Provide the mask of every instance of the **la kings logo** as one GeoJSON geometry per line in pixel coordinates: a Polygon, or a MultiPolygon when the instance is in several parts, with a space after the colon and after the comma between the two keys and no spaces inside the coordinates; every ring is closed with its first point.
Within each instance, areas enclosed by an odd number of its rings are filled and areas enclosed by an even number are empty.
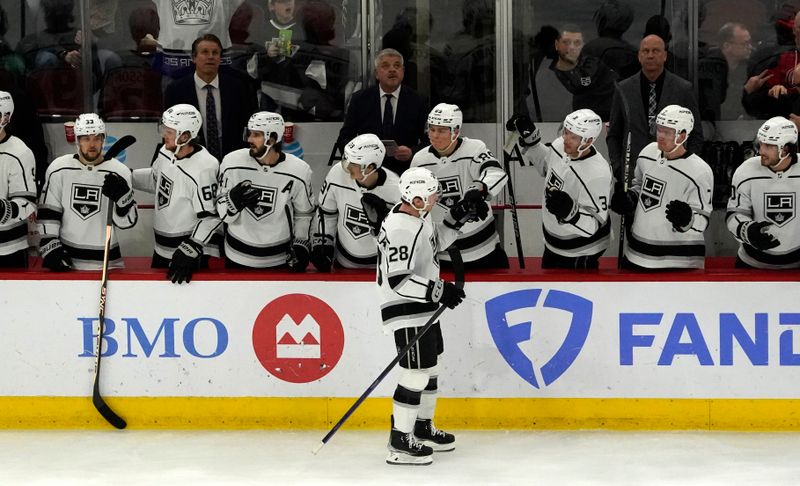
{"type": "Polygon", "coordinates": [[[462,192],[461,189],[461,183],[458,176],[440,177],[439,182],[441,193],[438,204],[448,209],[450,208],[460,200],[462,192]]]}
{"type": "Polygon", "coordinates": [[[100,212],[101,206],[101,188],[98,186],[79,184],[72,184],[72,195],[71,206],[74,212],[80,217],[85,220],[100,212]]]}
{"type": "Polygon", "coordinates": [[[345,212],[344,225],[353,239],[357,240],[365,236],[369,235],[370,231],[369,222],[363,209],[347,204],[345,206],[345,212]]]}
{"type": "Polygon", "coordinates": [[[562,190],[564,183],[563,179],[557,174],[555,172],[551,172],[546,183],[546,187],[548,191],[553,190],[562,190]]]}
{"type": "Polygon", "coordinates": [[[662,197],[666,187],[666,183],[649,175],[646,175],[643,181],[640,198],[640,200],[645,212],[652,210],[660,206],[662,201],[662,197]]]}
{"type": "Polygon", "coordinates": [[[174,21],[175,25],[205,25],[210,24],[213,17],[214,4],[214,0],[172,0],[172,6],[174,21]]]}
{"type": "Polygon", "coordinates": [[[173,181],[167,177],[162,173],[159,178],[157,192],[157,208],[162,209],[168,206],[170,202],[172,190],[174,185],[173,181]]]}
{"type": "Polygon", "coordinates": [[[783,226],[795,217],[795,203],[796,197],[795,193],[764,193],[764,210],[765,218],[779,227],[783,226]]]}
{"type": "Polygon", "coordinates": [[[260,191],[259,201],[254,209],[248,208],[247,211],[257,220],[261,220],[269,216],[274,213],[276,197],[277,195],[277,189],[273,187],[269,187],[254,185],[250,186],[260,191]]]}

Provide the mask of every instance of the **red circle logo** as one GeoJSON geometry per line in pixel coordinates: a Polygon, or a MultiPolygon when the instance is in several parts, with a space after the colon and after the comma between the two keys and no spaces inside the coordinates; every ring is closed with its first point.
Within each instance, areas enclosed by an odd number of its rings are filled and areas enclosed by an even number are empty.
{"type": "Polygon", "coordinates": [[[268,303],[257,316],[253,329],[253,344],[256,355],[262,366],[272,375],[284,381],[295,383],[307,383],[320,379],[333,369],[342,355],[344,343],[344,334],[341,322],[335,311],[323,301],[313,296],[305,294],[287,294],[268,303]]]}

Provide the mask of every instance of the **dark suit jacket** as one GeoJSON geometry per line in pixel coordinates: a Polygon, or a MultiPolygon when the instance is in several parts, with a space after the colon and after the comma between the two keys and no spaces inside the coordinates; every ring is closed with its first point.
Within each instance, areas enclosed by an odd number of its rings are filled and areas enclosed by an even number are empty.
{"type": "MultiPolygon", "coordinates": [[[[395,116],[393,138],[398,144],[410,147],[415,152],[428,144],[426,125],[428,110],[427,102],[409,87],[402,85],[397,102],[397,109],[395,116]]],[[[337,141],[338,146],[343,148],[351,139],[360,134],[373,133],[383,140],[388,138],[383,134],[379,89],[377,85],[357,92],[352,95],[349,107],[337,141]]],[[[385,157],[383,166],[399,174],[409,167],[410,161],[402,162],[390,157],[385,157]]]]}
{"type": "MultiPolygon", "coordinates": [[[[239,76],[221,71],[219,75],[219,85],[221,112],[221,158],[236,149],[247,147],[247,143],[243,139],[243,132],[251,115],[257,111],[257,101],[254,87],[239,76]]],[[[192,105],[200,109],[194,83],[194,72],[193,74],[176,79],[167,86],[164,96],[164,109],[183,103],[192,105]]],[[[204,145],[205,121],[198,137],[200,143],[204,145]]]]}
{"type": "MultiPolygon", "coordinates": [[[[650,134],[647,113],[642,101],[640,74],[639,72],[620,82],[613,96],[607,139],[609,157],[616,179],[621,182],[623,164],[625,156],[628,129],[631,133],[630,170],[631,177],[636,158],[644,147],[655,140],[655,136],[650,134]],[[625,108],[620,94],[624,96],[630,110],[630,120],[626,119],[625,108]]],[[[702,148],[703,134],[698,104],[694,96],[691,83],[667,71],[657,107],[657,113],[667,105],[676,104],[690,109],[694,116],[694,127],[685,146],[692,152],[700,154],[702,148]]]]}

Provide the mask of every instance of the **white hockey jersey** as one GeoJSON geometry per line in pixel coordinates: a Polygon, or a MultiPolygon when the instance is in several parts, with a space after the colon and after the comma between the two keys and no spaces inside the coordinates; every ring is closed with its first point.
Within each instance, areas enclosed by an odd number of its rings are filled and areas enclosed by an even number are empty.
{"type": "Polygon", "coordinates": [[[315,207],[312,198],[311,169],[307,163],[295,156],[282,153],[274,166],[263,165],[249,155],[249,149],[234,150],[224,158],[220,171],[220,193],[217,199],[217,209],[225,225],[225,256],[234,262],[248,267],[261,268],[280,266],[286,263],[290,246],[294,240],[307,242],[310,238],[310,227],[315,207]],[[239,213],[228,200],[228,192],[239,183],[250,180],[253,187],[261,191],[260,201],[254,210],[246,208],[239,213]]]}
{"type": "Polygon", "coordinates": [[[704,231],[707,227],[712,209],[713,173],[708,164],[696,155],[688,152],[682,157],[671,160],[664,159],[655,141],[643,148],[637,159],[634,178],[631,189],[640,194],[629,236],[625,241],[625,255],[634,264],[648,268],[703,268],[705,253],[704,231]],[[676,231],[666,217],[666,206],[673,200],[683,201],[693,208],[694,216],[692,226],[685,232],[676,231]]]}
{"type": "Polygon", "coordinates": [[[171,259],[174,252],[184,239],[189,238],[204,246],[204,253],[211,256],[218,256],[222,235],[221,230],[222,224],[216,212],[215,201],[218,184],[217,179],[220,164],[204,147],[195,144],[193,152],[184,158],[178,159],[162,145],[150,168],[133,170],[134,188],[155,194],[155,207],[153,227],[155,238],[155,252],[163,258],[171,259]]]}
{"type": "Polygon", "coordinates": [[[740,242],[738,254],[742,261],[754,267],[770,269],[800,268],[800,215],[798,215],[798,197],[800,197],[800,163],[794,163],[784,172],[774,172],[768,168],[762,166],[759,157],[754,157],[747,160],[736,169],[732,179],[733,192],[727,207],[727,225],[729,229],[740,242]],[[749,221],[767,221],[771,223],[767,231],[781,243],[776,247],[765,251],[759,250],[743,242],[739,235],[739,229],[742,224],[749,221]]]}
{"type": "Polygon", "coordinates": [[[522,149],[523,157],[529,160],[545,179],[543,202],[547,191],[555,189],[566,192],[578,206],[578,219],[573,222],[560,223],[555,216],[543,207],[542,212],[543,233],[545,246],[556,254],[568,257],[592,256],[603,252],[608,248],[610,237],[610,225],[608,217],[608,205],[612,183],[612,176],[609,163],[593,147],[587,156],[580,160],[572,160],[564,153],[564,142],[562,137],[558,137],[549,147],[542,143],[522,149]]]}
{"type": "Polygon", "coordinates": [[[388,333],[401,328],[423,326],[438,308],[439,304],[431,300],[433,286],[439,279],[440,268],[438,258],[438,253],[452,244],[458,236],[459,232],[443,224],[438,224],[429,216],[422,218],[402,212],[398,203],[389,213],[383,223],[378,238],[378,248],[379,252],[376,279],[379,286],[379,295],[384,332],[388,333]]]}
{"type": "Polygon", "coordinates": [[[224,49],[230,48],[231,44],[229,33],[229,24],[234,13],[244,0],[154,0],[160,21],[159,44],[166,50],[190,51],[192,42],[199,37],[208,33],[216,35],[221,41],[224,49]]]}
{"type": "MultiPolygon", "coordinates": [[[[125,165],[113,158],[93,166],[83,164],[77,154],[59,156],[48,167],[38,209],[37,219],[42,248],[53,239],[59,239],[71,258],[75,269],[82,270],[97,270],[102,268],[104,253],[107,211],[111,210],[108,198],[102,195],[102,188],[106,174],[112,172],[119,173],[131,187],[131,172],[125,165]]],[[[139,218],[135,203],[124,217],[113,211],[113,225],[123,230],[133,227],[139,218]]],[[[109,255],[109,268],[118,268],[123,266],[116,232],[112,232],[109,255]]]]}
{"type": "Polygon", "coordinates": [[[379,169],[377,185],[371,189],[366,189],[353,180],[340,164],[336,164],[330,170],[323,184],[318,199],[318,210],[315,223],[315,245],[322,243],[335,245],[335,259],[343,268],[375,268],[377,253],[376,239],[371,232],[368,220],[361,204],[362,194],[368,192],[380,196],[390,208],[400,201],[399,176],[393,172],[383,168],[379,169]]]}
{"type": "Polygon", "coordinates": [[[36,211],[37,207],[36,203],[35,164],[33,153],[19,138],[7,134],[5,139],[0,144],[0,199],[6,199],[16,204],[19,211],[17,216],[0,223],[0,255],[8,255],[28,247],[28,217],[36,211]]]}
{"type": "MultiPolygon", "coordinates": [[[[508,178],[500,163],[482,141],[463,137],[459,137],[455,151],[450,156],[442,157],[430,146],[416,153],[411,162],[411,167],[426,167],[439,179],[441,194],[438,205],[431,211],[436,224],[441,224],[452,206],[463,197],[469,186],[476,180],[485,184],[491,197],[495,198],[500,194],[508,178]]],[[[464,262],[476,261],[491,253],[499,242],[492,212],[489,207],[488,217],[482,221],[469,222],[464,225],[455,243],[461,252],[464,262]]],[[[449,260],[448,254],[441,254],[441,260],[449,260]]],[[[441,247],[442,252],[447,247],[441,247]]]]}

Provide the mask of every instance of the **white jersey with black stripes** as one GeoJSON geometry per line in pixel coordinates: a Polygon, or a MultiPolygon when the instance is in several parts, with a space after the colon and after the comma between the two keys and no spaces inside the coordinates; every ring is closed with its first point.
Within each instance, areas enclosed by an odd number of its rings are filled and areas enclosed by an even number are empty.
{"type": "Polygon", "coordinates": [[[573,160],[565,155],[563,137],[558,137],[549,146],[541,143],[522,149],[523,157],[529,161],[545,179],[543,201],[548,190],[561,190],[568,194],[578,206],[577,219],[569,222],[559,222],[555,216],[543,208],[541,213],[545,246],[555,253],[567,257],[591,256],[601,253],[608,248],[610,239],[610,226],[608,216],[608,206],[612,182],[611,167],[604,157],[592,147],[585,157],[579,160],[573,160]]]}
{"type": "Polygon", "coordinates": [[[782,172],[775,172],[761,165],[760,157],[754,157],[747,160],[736,169],[732,179],[732,194],[727,207],[727,226],[740,243],[738,257],[747,264],[757,268],[776,269],[800,268],[800,215],[798,215],[798,201],[800,197],[800,163],[794,163],[782,172]],[[766,230],[780,242],[778,246],[768,250],[759,250],[745,243],[740,236],[740,227],[750,221],[766,221],[770,223],[766,230]]]}
{"type": "Polygon", "coordinates": [[[698,156],[690,152],[679,158],[667,160],[659,149],[656,142],[652,142],[643,149],[637,158],[634,177],[631,189],[639,195],[629,236],[625,241],[625,256],[636,265],[648,268],[703,268],[705,253],[704,232],[708,225],[712,208],[713,174],[709,165],[698,156]],[[694,217],[691,227],[686,231],[677,231],[666,217],[666,207],[673,200],[685,202],[692,208],[694,217]]]}
{"type": "Polygon", "coordinates": [[[231,152],[223,160],[220,170],[221,187],[216,206],[226,227],[225,242],[225,256],[235,263],[252,268],[263,268],[279,266],[286,263],[290,246],[294,240],[308,242],[311,222],[315,206],[312,200],[311,169],[307,163],[295,156],[281,153],[277,163],[272,166],[261,164],[249,154],[249,149],[244,148],[231,152]],[[250,181],[252,187],[260,191],[260,200],[254,209],[246,208],[239,212],[228,200],[228,192],[242,181],[250,181]],[[294,233],[290,235],[290,217],[294,233]]]}
{"type": "MultiPolygon", "coordinates": [[[[485,184],[492,199],[496,198],[502,191],[509,178],[500,163],[481,140],[460,137],[454,152],[448,156],[441,156],[430,146],[416,153],[411,163],[411,167],[425,167],[433,173],[439,181],[441,194],[439,202],[431,214],[437,224],[442,222],[453,205],[462,198],[470,185],[476,180],[485,184]]],[[[482,221],[469,222],[464,225],[456,242],[465,263],[476,261],[490,254],[495,248],[499,241],[491,208],[489,208],[488,217],[482,221]]],[[[443,252],[440,259],[449,261],[449,256],[443,252]]],[[[442,252],[447,247],[441,247],[442,252]]]]}
{"type": "Polygon", "coordinates": [[[14,217],[9,216],[5,221],[0,221],[0,255],[8,255],[28,247],[28,217],[36,211],[37,188],[35,182],[35,161],[32,151],[18,138],[4,132],[5,139],[0,143],[0,199],[4,199],[12,204],[16,205],[17,213],[14,217]]]}
{"type": "Polygon", "coordinates": [[[376,195],[385,201],[388,207],[392,207],[400,201],[399,178],[394,172],[379,167],[377,185],[369,190],[360,185],[337,163],[329,171],[319,195],[315,228],[317,244],[324,243],[335,247],[335,259],[343,268],[374,268],[377,254],[377,247],[375,238],[370,230],[369,223],[361,203],[362,194],[368,192],[376,195]]]}
{"type": "MultiPolygon", "coordinates": [[[[99,270],[104,260],[105,234],[107,213],[110,209],[109,199],[101,194],[106,174],[113,172],[121,176],[131,186],[131,172],[125,165],[113,158],[95,165],[86,165],[81,162],[77,154],[59,156],[48,167],[38,209],[37,219],[42,248],[50,241],[58,238],[71,257],[74,268],[81,270],[99,270]]],[[[114,211],[113,222],[117,228],[126,229],[133,227],[139,218],[135,203],[125,215],[121,215],[114,211]]],[[[109,267],[118,268],[123,266],[116,232],[112,232],[109,256],[109,267]]]]}

